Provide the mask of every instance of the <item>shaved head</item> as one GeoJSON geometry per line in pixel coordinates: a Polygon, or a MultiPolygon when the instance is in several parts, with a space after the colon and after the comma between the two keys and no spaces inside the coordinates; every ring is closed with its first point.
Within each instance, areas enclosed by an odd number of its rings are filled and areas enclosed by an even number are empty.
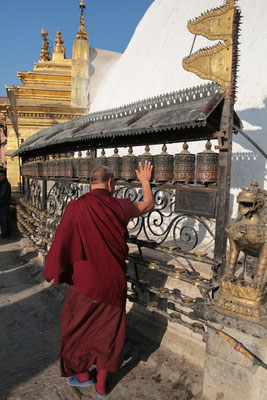
{"type": "Polygon", "coordinates": [[[110,179],[114,179],[114,172],[109,168],[105,166],[101,166],[94,168],[92,172],[91,171],[90,182],[93,185],[103,184],[107,183],[110,179]]]}

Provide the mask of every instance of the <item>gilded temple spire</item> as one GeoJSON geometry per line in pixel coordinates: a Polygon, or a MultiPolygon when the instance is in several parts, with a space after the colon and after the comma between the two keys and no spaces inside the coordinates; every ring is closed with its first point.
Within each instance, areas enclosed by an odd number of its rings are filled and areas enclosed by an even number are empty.
{"type": "Polygon", "coordinates": [[[58,29],[55,41],[56,42],[56,46],[54,48],[52,60],[53,58],[53,61],[58,62],[63,61],[61,60],[65,59],[65,49],[63,46],[64,41],[62,38],[62,34],[59,28],[58,29]]]}
{"type": "Polygon", "coordinates": [[[84,40],[88,40],[88,36],[85,28],[84,15],[83,17],[84,11],[84,10],[86,7],[84,0],[81,0],[80,3],[79,8],[81,9],[80,24],[79,30],[78,30],[76,38],[79,39],[84,40]]]}
{"type": "Polygon", "coordinates": [[[63,47],[64,41],[62,38],[62,34],[59,28],[58,29],[56,36],[55,43],[56,41],[56,46],[54,48],[54,52],[60,52],[65,54],[65,48],[63,47]]]}
{"type": "Polygon", "coordinates": [[[48,37],[48,33],[46,29],[42,29],[41,31],[41,35],[43,40],[41,51],[40,58],[42,61],[50,61],[49,49],[47,35],[48,37]]]}

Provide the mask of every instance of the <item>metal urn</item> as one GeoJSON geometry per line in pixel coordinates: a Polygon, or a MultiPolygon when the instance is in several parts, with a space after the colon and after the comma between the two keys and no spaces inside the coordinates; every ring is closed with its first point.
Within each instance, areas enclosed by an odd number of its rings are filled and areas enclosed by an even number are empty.
{"type": "Polygon", "coordinates": [[[188,150],[188,145],[185,141],[183,145],[183,150],[178,154],[175,155],[174,168],[174,181],[184,183],[194,183],[195,169],[195,155],[190,153],[188,150]]]}
{"type": "Polygon", "coordinates": [[[206,149],[202,152],[197,154],[196,182],[199,183],[204,184],[217,183],[218,179],[218,170],[219,154],[211,150],[212,145],[209,139],[206,143],[206,149]]]}
{"type": "Polygon", "coordinates": [[[120,179],[121,177],[121,172],[122,158],[119,156],[117,146],[114,150],[114,154],[110,157],[108,157],[108,166],[114,173],[115,180],[116,179],[120,179]]]}
{"type": "Polygon", "coordinates": [[[164,182],[171,181],[173,178],[173,170],[174,156],[167,153],[167,146],[164,144],[162,147],[162,152],[158,155],[154,156],[154,176],[156,181],[160,182],[164,182]]]}
{"type": "Polygon", "coordinates": [[[136,172],[135,172],[137,168],[138,158],[137,156],[133,154],[133,150],[132,147],[129,147],[128,151],[128,155],[122,157],[122,165],[121,178],[127,180],[132,180],[136,179],[136,172]]]}
{"type": "Polygon", "coordinates": [[[102,148],[101,155],[95,159],[95,167],[100,166],[107,166],[108,164],[108,159],[105,154],[105,150],[103,149],[102,148]]]}
{"type": "MultiPolygon", "coordinates": [[[[150,152],[150,147],[147,145],[146,144],[145,151],[142,155],[139,155],[138,158],[138,167],[140,161],[143,167],[145,165],[145,161],[150,162],[152,163],[150,164],[154,166],[154,157],[150,152]]],[[[154,178],[154,169],[153,167],[151,179],[152,181],[154,178]]]]}
{"type": "Polygon", "coordinates": [[[93,169],[93,164],[91,154],[89,150],[88,150],[85,158],[81,158],[79,161],[79,178],[88,180],[90,179],[90,175],[93,169]]]}

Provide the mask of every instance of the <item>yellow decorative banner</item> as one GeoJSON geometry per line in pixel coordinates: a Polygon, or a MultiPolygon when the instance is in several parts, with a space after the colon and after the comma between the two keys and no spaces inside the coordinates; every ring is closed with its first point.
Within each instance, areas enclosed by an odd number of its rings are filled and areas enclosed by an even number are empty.
{"type": "Polygon", "coordinates": [[[194,20],[188,22],[188,28],[192,34],[203,36],[210,40],[223,40],[223,42],[213,47],[205,49],[201,49],[183,60],[183,68],[188,71],[194,73],[203,79],[211,80],[219,84],[226,98],[235,97],[236,79],[237,56],[238,34],[240,18],[240,12],[235,5],[235,0],[227,0],[224,6],[206,12],[194,20]]]}
{"type": "Polygon", "coordinates": [[[188,28],[190,32],[194,34],[203,36],[211,40],[222,40],[232,42],[233,27],[234,15],[234,1],[231,1],[225,6],[207,12],[203,14],[199,17],[192,21],[188,21],[188,28]]]}
{"type": "Polygon", "coordinates": [[[224,88],[229,87],[231,81],[232,67],[232,56],[233,46],[226,43],[221,43],[217,45],[208,49],[201,50],[191,56],[184,59],[183,62],[183,68],[188,71],[196,74],[201,78],[211,80],[217,82],[221,87],[222,91],[224,91],[224,88]]]}

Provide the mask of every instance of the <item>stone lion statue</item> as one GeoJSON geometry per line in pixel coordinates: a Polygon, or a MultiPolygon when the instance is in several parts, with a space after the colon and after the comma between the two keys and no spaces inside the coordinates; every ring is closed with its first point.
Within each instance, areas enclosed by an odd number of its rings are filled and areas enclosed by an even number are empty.
{"type": "Polygon", "coordinates": [[[252,286],[261,290],[265,285],[265,273],[267,265],[267,224],[265,224],[266,208],[265,199],[267,192],[258,188],[258,182],[252,182],[250,186],[242,189],[237,198],[237,202],[239,203],[239,216],[235,222],[233,222],[227,230],[230,242],[230,252],[227,266],[223,278],[224,281],[229,280],[233,280],[237,262],[240,252],[241,251],[251,256],[258,258],[258,264],[256,268],[255,274],[253,277],[252,286]],[[261,212],[265,204],[265,213],[261,212]]]}

